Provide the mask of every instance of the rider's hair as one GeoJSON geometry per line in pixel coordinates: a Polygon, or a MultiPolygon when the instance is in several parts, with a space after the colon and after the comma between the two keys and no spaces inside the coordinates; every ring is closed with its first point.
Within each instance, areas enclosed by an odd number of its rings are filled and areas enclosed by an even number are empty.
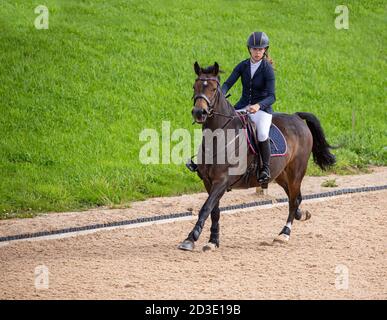
{"type": "Polygon", "coordinates": [[[270,56],[268,52],[268,48],[267,47],[264,53],[263,59],[266,59],[273,67],[274,69],[274,62],[272,58],[270,56]]]}

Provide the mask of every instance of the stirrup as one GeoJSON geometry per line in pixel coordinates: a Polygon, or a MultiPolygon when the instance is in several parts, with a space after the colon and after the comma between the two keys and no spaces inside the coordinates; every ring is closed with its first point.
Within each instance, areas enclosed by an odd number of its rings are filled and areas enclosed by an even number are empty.
{"type": "Polygon", "coordinates": [[[186,167],[192,172],[196,172],[198,169],[198,165],[195,163],[194,163],[192,159],[188,159],[187,164],[186,162],[186,167]]]}
{"type": "Polygon", "coordinates": [[[266,183],[271,179],[270,172],[266,171],[268,170],[263,169],[260,173],[258,177],[258,182],[262,184],[262,183],[266,183]]]}

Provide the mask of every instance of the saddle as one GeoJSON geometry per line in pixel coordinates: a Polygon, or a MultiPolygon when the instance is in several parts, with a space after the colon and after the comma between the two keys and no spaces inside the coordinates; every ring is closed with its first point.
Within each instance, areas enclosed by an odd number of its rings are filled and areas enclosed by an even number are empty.
{"type": "MultiPolygon", "coordinates": [[[[271,150],[271,157],[279,157],[287,155],[287,143],[285,138],[280,129],[276,125],[272,123],[269,131],[269,135],[271,150]]],[[[238,115],[243,125],[243,129],[245,132],[250,152],[255,155],[259,157],[259,148],[258,146],[259,142],[257,136],[257,131],[255,123],[245,114],[240,114],[238,111],[238,115]]]]}
{"type": "Polygon", "coordinates": [[[257,131],[255,123],[248,117],[247,118],[247,114],[240,114],[238,111],[237,114],[239,117],[242,123],[243,129],[245,131],[247,142],[250,152],[254,154],[255,155],[259,155],[259,149],[258,144],[259,142],[257,136],[257,131]]]}

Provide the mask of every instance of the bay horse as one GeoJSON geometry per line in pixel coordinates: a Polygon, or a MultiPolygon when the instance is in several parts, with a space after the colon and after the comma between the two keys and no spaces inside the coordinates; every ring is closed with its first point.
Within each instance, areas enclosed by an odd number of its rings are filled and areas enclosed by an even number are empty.
{"type": "MultiPolygon", "coordinates": [[[[330,151],[331,147],[326,140],[323,130],[317,117],[310,113],[302,112],[297,112],[294,114],[274,113],[272,121],[281,131],[287,143],[287,152],[285,156],[279,157],[271,157],[270,164],[271,178],[269,182],[276,181],[284,190],[288,196],[289,206],[289,212],[286,224],[274,241],[285,243],[290,239],[291,228],[294,219],[304,221],[311,217],[310,212],[299,210],[302,199],[300,188],[302,181],[307,169],[308,160],[312,152],[314,161],[321,169],[325,170],[336,163],[335,157],[330,151]]],[[[197,173],[204,183],[208,197],[199,212],[198,219],[194,227],[185,240],[179,244],[178,249],[192,251],[203,229],[206,219],[211,215],[210,239],[202,250],[212,250],[219,246],[219,223],[220,215],[219,202],[226,191],[232,188],[243,189],[260,186],[254,173],[246,177],[245,173],[237,175],[229,173],[229,167],[236,164],[227,162],[221,163],[204,161],[204,137],[203,135],[201,160],[197,167],[197,173]]],[[[244,125],[231,104],[220,89],[220,71],[218,63],[206,68],[201,68],[196,61],[193,68],[197,76],[193,87],[194,91],[194,105],[192,111],[193,121],[202,124],[202,130],[231,130],[240,131],[244,125]]],[[[245,156],[248,168],[256,159],[254,153],[246,152],[239,157],[245,156]]],[[[227,148],[227,144],[222,147],[227,148]]]]}

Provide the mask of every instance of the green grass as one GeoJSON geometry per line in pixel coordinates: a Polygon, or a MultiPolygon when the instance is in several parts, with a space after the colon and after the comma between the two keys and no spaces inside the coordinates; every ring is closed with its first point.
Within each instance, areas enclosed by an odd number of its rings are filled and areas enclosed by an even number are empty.
{"type": "MultiPolygon", "coordinates": [[[[171,121],[171,129],[186,128],[192,131],[190,109],[194,75],[192,65],[196,59],[203,65],[219,62],[226,78],[238,62],[247,57],[246,38],[253,30],[264,30],[271,39],[270,52],[276,64],[277,94],[276,111],[287,112],[303,111],[312,112],[319,117],[330,142],[342,148],[335,150],[339,163],[333,171],[344,174],[356,170],[365,170],[368,165],[387,165],[387,155],[385,90],[386,58],[385,45],[386,1],[346,1],[349,11],[349,30],[336,30],[334,26],[336,1],[139,1],[83,1],[77,0],[43,1],[50,11],[49,30],[37,30],[34,26],[34,9],[41,1],[2,1],[0,9],[0,117],[0,218],[31,216],[39,212],[75,210],[98,206],[126,206],[133,200],[204,190],[201,181],[182,165],[144,165],[139,162],[138,155],[143,142],[139,142],[139,134],[143,128],[161,128],[161,121],[171,121]]],[[[239,83],[231,91],[233,104],[238,100],[241,88],[239,83]]],[[[318,175],[322,172],[311,164],[307,173],[318,175]]]]}
{"type": "Polygon", "coordinates": [[[336,182],[336,179],[328,179],[324,181],[321,185],[323,187],[336,187],[338,186],[336,182]]]}

